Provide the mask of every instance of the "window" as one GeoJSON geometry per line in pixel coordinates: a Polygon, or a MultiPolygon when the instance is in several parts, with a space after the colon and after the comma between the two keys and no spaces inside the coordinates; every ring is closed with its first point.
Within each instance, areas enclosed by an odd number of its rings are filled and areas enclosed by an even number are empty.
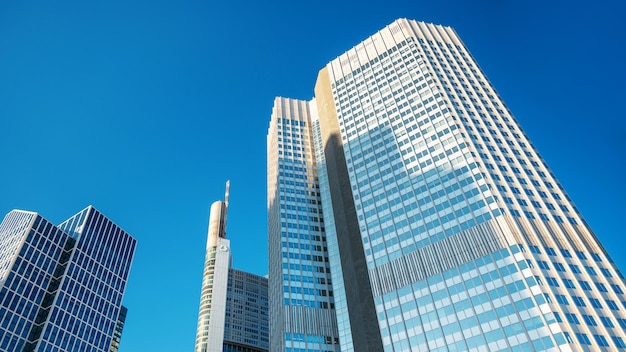
{"type": "Polygon", "coordinates": [[[604,276],[609,278],[613,277],[609,269],[604,268],[600,268],[600,269],[604,276]]]}
{"type": "Polygon", "coordinates": [[[576,296],[572,296],[572,300],[573,299],[576,306],[585,307],[586,307],[586,303],[584,301],[582,297],[576,296]]]}
{"type": "Polygon", "coordinates": [[[579,342],[584,345],[591,345],[591,341],[589,339],[586,334],[581,333],[577,333],[575,334],[579,342]]]}
{"type": "Polygon", "coordinates": [[[594,283],[600,292],[608,292],[608,291],[605,285],[601,283],[594,282],[594,283]]]}
{"type": "Polygon", "coordinates": [[[611,286],[615,293],[619,294],[623,294],[624,293],[620,286],[615,284],[611,284],[611,286]]]}
{"type": "Polygon", "coordinates": [[[611,300],[606,300],[607,304],[611,310],[615,310],[617,311],[619,310],[619,306],[617,305],[615,301],[611,300]]]}
{"type": "Polygon", "coordinates": [[[594,334],[594,338],[598,344],[600,346],[605,347],[609,346],[608,342],[604,336],[600,335],[594,334]]]}
{"type": "Polygon", "coordinates": [[[585,253],[578,251],[575,252],[578,258],[584,260],[588,259],[587,258],[585,254],[585,253]]]}
{"type": "Polygon", "coordinates": [[[602,306],[599,300],[595,298],[589,298],[591,305],[595,308],[602,308],[602,306]]]}
{"type": "Polygon", "coordinates": [[[558,262],[553,262],[553,264],[556,270],[560,272],[565,272],[566,270],[563,264],[558,262]]]}
{"type": "Polygon", "coordinates": [[[545,300],[549,303],[552,303],[552,300],[549,294],[545,293],[543,295],[545,300]]]}
{"type": "Polygon", "coordinates": [[[559,287],[559,283],[558,282],[555,278],[551,277],[546,277],[546,279],[548,283],[550,286],[559,287]]]}
{"type": "Polygon", "coordinates": [[[579,281],[579,283],[581,286],[583,290],[588,290],[588,291],[592,290],[592,289],[589,283],[585,281],[581,281],[583,280],[579,281]]]}
{"type": "Polygon", "coordinates": [[[585,268],[589,275],[596,276],[597,276],[597,273],[594,268],[587,266],[585,266],[585,268]]]}
{"type": "Polygon", "coordinates": [[[550,270],[550,268],[547,262],[545,261],[538,260],[537,262],[539,267],[542,269],[546,270],[550,270]]]}
{"type": "MultiPolygon", "coordinates": [[[[612,328],[615,326],[609,317],[600,316],[600,319],[603,325],[608,328],[612,328]]],[[[626,328],[626,321],[624,321],[624,326],[623,324],[622,328],[626,328]]],[[[623,318],[622,320],[624,320],[623,318]]],[[[622,325],[621,323],[620,325],[622,325]]]]}
{"type": "Polygon", "coordinates": [[[568,332],[564,332],[564,335],[568,343],[573,343],[573,341],[570,334],[568,332]]]}
{"type": "Polygon", "coordinates": [[[556,253],[554,249],[550,247],[546,247],[545,249],[547,254],[551,256],[556,256],[556,253]]]}
{"type": "Polygon", "coordinates": [[[574,314],[569,313],[565,313],[566,318],[569,323],[574,324],[580,324],[580,323],[576,315],[574,314]]]}
{"type": "Polygon", "coordinates": [[[563,279],[564,285],[568,288],[575,288],[575,286],[572,280],[567,279],[563,279]]]}
{"type": "Polygon", "coordinates": [[[624,343],[624,341],[621,337],[611,336],[612,339],[617,346],[618,347],[622,348],[626,348],[626,343],[624,343]]]}
{"type": "Polygon", "coordinates": [[[570,268],[572,271],[573,272],[579,274],[577,273],[581,273],[581,272],[580,268],[576,265],[572,264],[569,264],[570,268]]]}
{"type": "Polygon", "coordinates": [[[556,299],[559,304],[565,305],[569,305],[569,303],[566,296],[558,294],[555,294],[556,299]]]}
{"type": "Polygon", "coordinates": [[[583,318],[586,324],[590,326],[597,326],[597,324],[593,316],[582,314],[583,318]]]}

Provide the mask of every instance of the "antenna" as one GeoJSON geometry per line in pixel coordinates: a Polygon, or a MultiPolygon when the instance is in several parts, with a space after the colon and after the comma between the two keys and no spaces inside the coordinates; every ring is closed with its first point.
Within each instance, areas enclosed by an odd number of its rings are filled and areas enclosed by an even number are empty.
{"type": "Polygon", "coordinates": [[[229,194],[230,186],[230,180],[227,180],[226,184],[225,197],[225,203],[227,209],[228,207],[229,194]]]}
{"type": "Polygon", "coordinates": [[[230,186],[230,180],[227,180],[226,184],[225,195],[225,199],[224,203],[225,207],[224,208],[224,212],[222,222],[222,230],[220,236],[220,237],[225,238],[226,236],[226,223],[228,210],[228,206],[230,186]]]}

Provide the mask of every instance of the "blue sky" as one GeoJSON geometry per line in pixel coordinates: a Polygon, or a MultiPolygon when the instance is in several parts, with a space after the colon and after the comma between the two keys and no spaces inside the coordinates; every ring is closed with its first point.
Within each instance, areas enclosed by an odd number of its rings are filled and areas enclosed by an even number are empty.
{"type": "Polygon", "coordinates": [[[624,117],[626,44],[626,6],[620,1],[571,2],[559,1],[327,1],[136,1],[6,1],[0,2],[0,214],[16,208],[36,211],[57,224],[91,203],[138,239],[138,246],[124,302],[130,309],[120,351],[185,351],[193,349],[210,203],[223,197],[225,180],[232,181],[227,233],[232,243],[235,267],[263,275],[267,273],[265,141],[274,95],[311,99],[317,71],[334,58],[400,16],[454,27],[616,262],[625,271],[623,219],[625,208],[626,121],[624,117]]]}

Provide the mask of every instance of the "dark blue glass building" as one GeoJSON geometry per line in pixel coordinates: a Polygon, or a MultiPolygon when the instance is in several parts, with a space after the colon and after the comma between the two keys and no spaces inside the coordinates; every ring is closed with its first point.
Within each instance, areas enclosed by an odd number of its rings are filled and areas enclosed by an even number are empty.
{"type": "Polygon", "coordinates": [[[90,205],[57,227],[36,213],[18,210],[10,211],[0,225],[0,351],[108,351],[117,349],[121,333],[119,319],[125,320],[126,309],[122,307],[122,299],[136,245],[136,240],[90,205]]]}

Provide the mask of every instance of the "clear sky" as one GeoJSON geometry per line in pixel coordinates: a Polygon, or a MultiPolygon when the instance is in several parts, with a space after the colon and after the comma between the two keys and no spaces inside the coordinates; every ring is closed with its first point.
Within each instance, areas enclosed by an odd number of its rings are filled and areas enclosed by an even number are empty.
{"type": "Polygon", "coordinates": [[[0,214],[15,208],[36,211],[57,224],[91,203],[139,240],[125,300],[129,313],[120,351],[188,351],[193,349],[210,203],[223,197],[225,180],[232,180],[227,232],[233,248],[234,267],[263,275],[267,274],[266,183],[266,135],[274,95],[310,100],[317,73],[325,64],[397,18],[402,17],[453,26],[621,269],[626,270],[624,219],[625,205],[626,122],[623,105],[626,100],[626,10],[624,1],[396,1],[227,1],[159,0],[55,1],[9,0],[0,3],[0,214]]]}

